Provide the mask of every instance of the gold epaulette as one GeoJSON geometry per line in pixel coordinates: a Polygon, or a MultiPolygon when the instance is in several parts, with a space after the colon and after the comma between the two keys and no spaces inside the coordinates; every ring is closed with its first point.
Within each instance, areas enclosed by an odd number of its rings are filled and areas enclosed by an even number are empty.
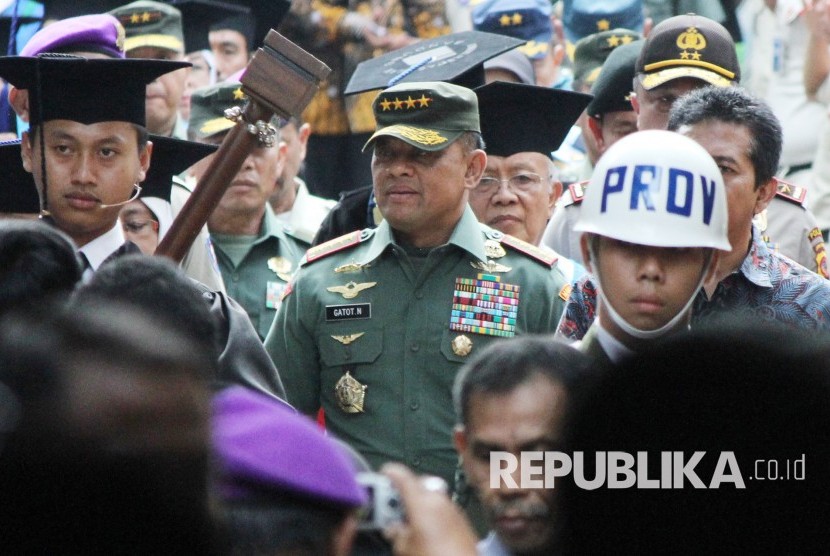
{"type": "Polygon", "coordinates": [[[509,235],[505,234],[500,238],[492,238],[498,239],[501,243],[534,259],[550,267],[554,265],[558,259],[555,255],[539,247],[509,235]]]}
{"type": "Polygon", "coordinates": [[[806,189],[800,186],[784,181],[779,178],[775,178],[777,183],[776,194],[777,195],[787,200],[795,203],[799,205],[803,205],[807,193],[806,189]]]}
{"type": "Polygon", "coordinates": [[[359,244],[372,236],[373,230],[358,230],[310,248],[306,253],[304,260],[300,265],[304,266],[338,252],[359,244]]]}

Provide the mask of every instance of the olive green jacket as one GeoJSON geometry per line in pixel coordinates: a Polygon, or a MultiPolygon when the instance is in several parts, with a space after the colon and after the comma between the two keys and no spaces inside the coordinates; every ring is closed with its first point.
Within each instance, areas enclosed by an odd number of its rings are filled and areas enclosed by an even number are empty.
{"type": "Polygon", "coordinates": [[[456,279],[477,279],[480,274],[493,274],[503,284],[520,286],[514,333],[553,333],[564,306],[561,296],[566,283],[552,271],[553,258],[546,259],[543,251],[480,224],[468,206],[447,243],[432,250],[418,274],[404,249],[396,243],[387,221],[376,229],[356,232],[310,249],[286,295],[265,344],[284,382],[289,402],[303,412],[314,416],[323,407],[328,429],[362,453],[374,467],[396,459],[420,471],[441,476],[451,484],[457,458],[450,433],[456,420],[450,391],[460,365],[499,336],[450,329],[451,316],[456,302],[456,279]],[[361,412],[347,412],[334,389],[347,373],[360,383],[357,389],[365,388],[361,412]],[[488,262],[497,270],[488,273],[473,267],[488,262]]]}

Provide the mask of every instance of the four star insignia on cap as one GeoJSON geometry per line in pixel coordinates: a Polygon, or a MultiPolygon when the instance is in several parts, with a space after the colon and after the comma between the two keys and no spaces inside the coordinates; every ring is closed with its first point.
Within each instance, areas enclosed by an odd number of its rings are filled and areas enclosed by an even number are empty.
{"type": "Polygon", "coordinates": [[[408,109],[425,108],[429,107],[429,103],[434,99],[428,97],[424,94],[419,98],[414,98],[414,100],[410,94],[406,99],[402,99],[395,97],[393,101],[390,97],[385,98],[378,103],[382,111],[388,111],[394,109],[394,111],[408,109]]]}
{"type": "Polygon", "coordinates": [[[600,19],[602,20],[598,20],[596,24],[599,31],[606,31],[610,29],[610,24],[609,20],[605,19],[600,19]]]}

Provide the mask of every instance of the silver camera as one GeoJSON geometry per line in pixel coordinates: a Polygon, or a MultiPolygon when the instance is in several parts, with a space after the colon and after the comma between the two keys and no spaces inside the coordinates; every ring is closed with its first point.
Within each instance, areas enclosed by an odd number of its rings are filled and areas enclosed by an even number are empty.
{"type": "Polygon", "coordinates": [[[365,489],[368,495],[368,501],[361,511],[359,529],[364,531],[375,530],[382,530],[396,523],[403,522],[405,517],[402,503],[399,494],[392,484],[388,477],[378,473],[366,473],[357,473],[357,480],[365,489]]]}

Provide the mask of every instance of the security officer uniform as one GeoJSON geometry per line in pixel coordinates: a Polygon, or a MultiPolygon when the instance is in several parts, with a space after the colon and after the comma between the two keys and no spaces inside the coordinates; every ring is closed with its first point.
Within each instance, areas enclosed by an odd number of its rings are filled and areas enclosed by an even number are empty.
{"type": "MultiPolygon", "coordinates": [[[[564,304],[558,293],[567,285],[550,271],[555,259],[540,249],[480,224],[467,205],[445,244],[425,251],[399,244],[387,219],[374,230],[357,231],[310,249],[287,290],[265,346],[279,368],[290,402],[303,412],[314,415],[322,406],[328,429],[362,453],[374,467],[391,460],[402,461],[419,472],[439,475],[451,484],[457,458],[451,432],[456,420],[450,391],[460,364],[492,341],[522,333],[545,333],[555,329],[564,304]]],[[[437,140],[462,117],[466,126],[455,130],[478,131],[477,103],[473,92],[450,84],[430,82],[399,85],[380,94],[374,105],[381,132],[414,142],[437,140]],[[381,111],[388,97],[419,98],[423,94],[432,104],[411,115],[405,109],[381,111]],[[448,98],[456,98],[455,114],[443,106],[448,98]],[[457,97],[463,98],[463,111],[457,105],[457,97]]]]}
{"type": "Polygon", "coordinates": [[[814,214],[803,205],[807,192],[804,188],[778,180],[776,195],[767,208],[755,217],[754,222],[761,233],[761,237],[771,249],[788,257],[825,278],[829,278],[824,240],[814,214]]]}

